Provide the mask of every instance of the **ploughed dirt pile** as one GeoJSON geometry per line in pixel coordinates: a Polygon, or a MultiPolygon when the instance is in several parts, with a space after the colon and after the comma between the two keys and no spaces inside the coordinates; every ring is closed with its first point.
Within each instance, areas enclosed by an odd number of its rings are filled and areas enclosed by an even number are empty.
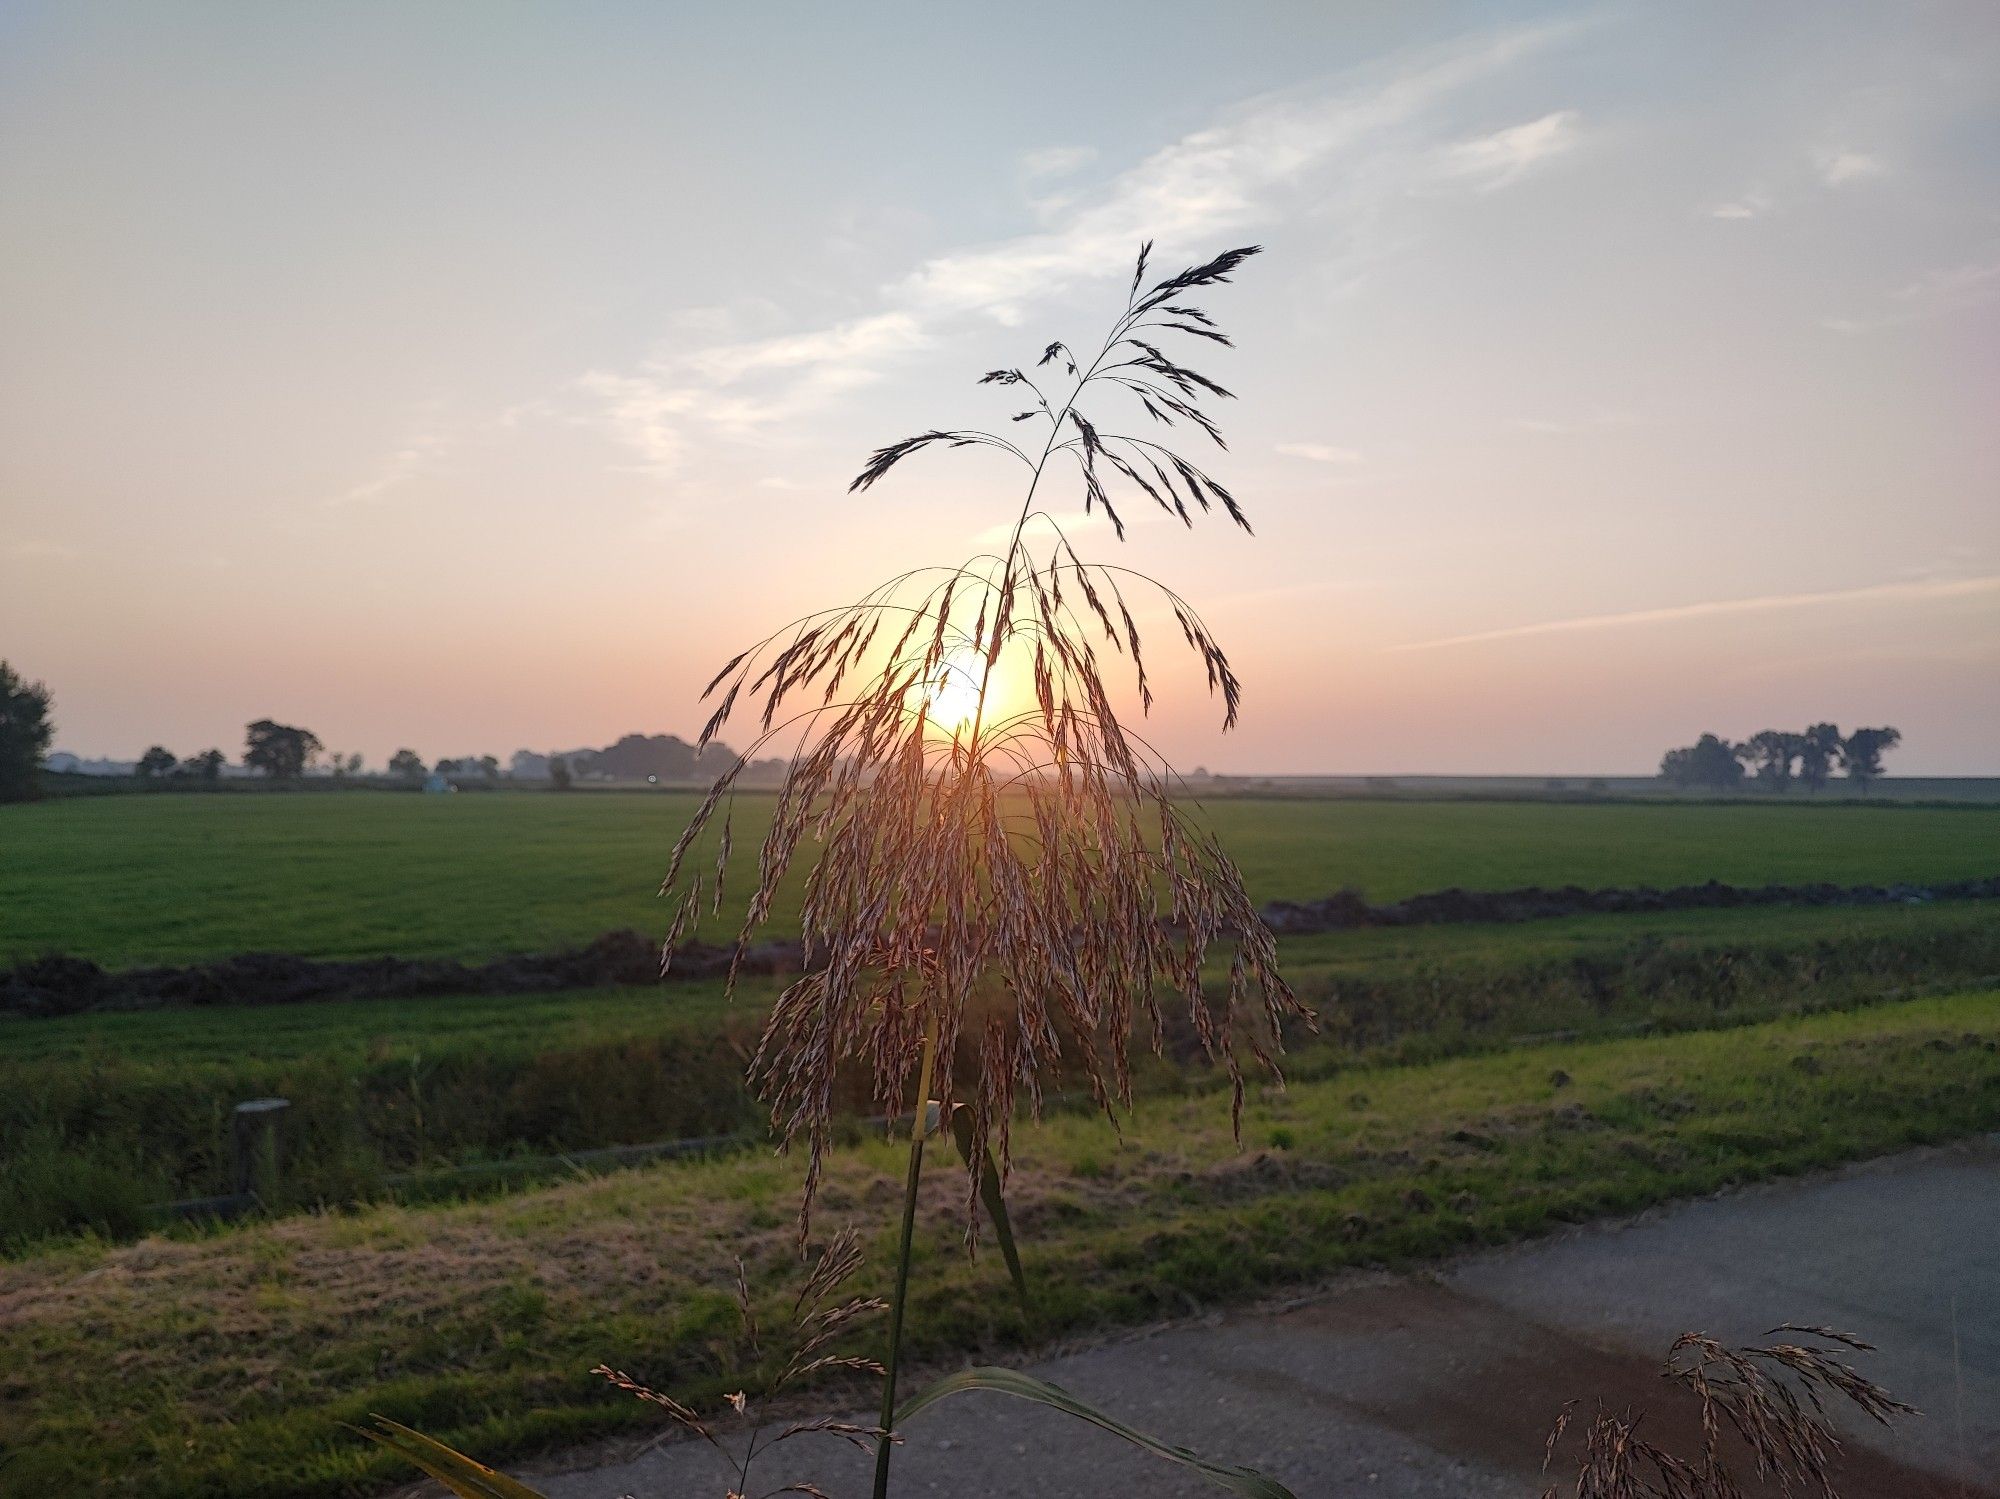
{"type": "MultiPolygon", "coordinates": [[[[0,1014],[57,1015],[84,1011],[245,1004],[284,1004],[334,999],[517,994],[660,982],[660,943],[627,928],[603,934],[586,945],[550,953],[513,955],[482,964],[390,957],[349,960],[321,960],[276,953],[254,953],[206,964],[107,971],[88,960],[61,955],[29,960],[0,975],[0,1014]]],[[[720,978],[727,972],[733,948],[694,943],[677,952],[669,977],[676,979],[720,978]]],[[[756,976],[799,966],[800,952],[797,942],[754,943],[745,953],[740,972],[756,976]]]]}
{"type": "MultiPolygon", "coordinates": [[[[87,959],[59,955],[27,960],[0,974],[0,1015],[49,1016],[89,1011],[252,1004],[282,1004],[335,999],[517,994],[660,982],[659,945],[627,928],[603,934],[588,944],[551,953],[513,955],[482,964],[392,957],[333,961],[262,952],[199,965],[108,971],[87,959]]],[[[2000,876],[1939,884],[1843,887],[1825,884],[1742,887],[1717,883],[1661,889],[1638,887],[1600,889],[1531,887],[1492,892],[1449,889],[1377,905],[1345,890],[1311,903],[1272,902],[1261,913],[1272,930],[1284,936],[1363,927],[1536,920],[1567,916],[1763,905],[1850,906],[2000,898],[2000,876]]],[[[733,948],[694,943],[677,952],[667,980],[714,979],[727,972],[733,948]]],[[[748,947],[739,970],[750,976],[798,970],[802,960],[799,943],[773,940],[748,947]]]]}
{"type": "Polygon", "coordinates": [[[1277,900],[1260,912],[1274,933],[1295,935],[1351,928],[1472,922],[1513,922],[1593,914],[1619,914],[1764,905],[1861,906],[2000,897],[2000,876],[1929,885],[1849,886],[1826,884],[1736,886],[1716,882],[1663,889],[1643,886],[1596,889],[1528,887],[1501,891],[1471,891],[1455,888],[1413,896],[1401,902],[1375,905],[1350,889],[1306,904],[1277,900]]]}

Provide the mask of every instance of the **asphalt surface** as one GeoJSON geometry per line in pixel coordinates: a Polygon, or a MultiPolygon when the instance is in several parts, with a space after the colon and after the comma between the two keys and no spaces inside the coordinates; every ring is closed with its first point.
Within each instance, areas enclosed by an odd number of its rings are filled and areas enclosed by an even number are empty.
{"type": "MultiPolygon", "coordinates": [[[[1544,1439],[1559,1408],[1572,1396],[1649,1414],[1646,1432],[1663,1445],[1689,1450],[1695,1436],[1655,1373],[1668,1344],[1682,1330],[1703,1330],[1731,1344],[1758,1342],[1778,1322],[1834,1326],[1878,1344],[1863,1371],[1926,1413],[1891,1431],[1847,1419],[1839,1486],[1846,1499],[2000,1499],[2000,1143],[2000,1136],[1893,1157],[1804,1181],[1752,1188],[1454,1263],[1426,1276],[1356,1276],[1299,1302],[1159,1329],[1031,1366],[1032,1370],[1137,1427],[1215,1459],[1253,1465],[1307,1496],[1362,1495],[1380,1499],[1532,1499],[1560,1475],[1541,1472],[1544,1439]]],[[[895,1461],[893,1494],[984,1499],[1213,1495],[1221,1491],[1088,1425],[1001,1395],[964,1394],[917,1416],[895,1461]]],[[[704,1444],[677,1442],[609,1466],[534,1480],[553,1499],[666,1499],[725,1494],[734,1476],[704,1444]]],[[[755,1464],[749,1496],[808,1479],[839,1499],[866,1493],[873,1460],[829,1436],[797,1437],[755,1464]]]]}

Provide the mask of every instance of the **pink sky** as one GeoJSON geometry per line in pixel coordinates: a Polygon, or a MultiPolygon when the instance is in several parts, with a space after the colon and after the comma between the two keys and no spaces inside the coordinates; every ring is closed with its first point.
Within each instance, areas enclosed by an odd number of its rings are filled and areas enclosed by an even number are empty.
{"type": "Polygon", "coordinates": [[[1670,743],[1824,720],[1901,727],[1900,774],[2000,774],[2000,122],[2000,16],[1976,4],[1901,10],[1801,3],[1631,11],[1463,6],[1197,9],[1097,7],[1050,53],[1030,7],[990,37],[969,9],[926,27],[802,6],[777,26],[732,8],[672,23],[648,6],[562,13],[230,13],[23,7],[0,25],[0,486],[0,653],[55,690],[59,748],[93,756],[240,747],[244,722],[271,715],[370,758],[567,748],[701,725],[694,694],[720,661],[779,622],[919,563],[955,561],[1013,513],[1012,474],[975,454],[925,455],[861,498],[843,492],[869,447],[927,427],[1004,423],[1011,407],[975,376],[1093,332],[1115,308],[1138,240],[1177,264],[1253,239],[1270,248],[1212,302],[1239,340],[1202,366],[1239,392],[1215,471],[1248,505],[1258,536],[1140,524],[1122,552],[1202,605],[1248,686],[1243,727],[1225,741],[1197,678],[1165,682],[1156,736],[1178,763],[1239,772],[1643,773],[1670,743]]]}

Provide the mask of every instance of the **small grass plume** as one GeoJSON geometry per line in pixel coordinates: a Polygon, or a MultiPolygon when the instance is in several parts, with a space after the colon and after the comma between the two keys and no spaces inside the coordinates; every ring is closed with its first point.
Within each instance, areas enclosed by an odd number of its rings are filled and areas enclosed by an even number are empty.
{"type": "Polygon", "coordinates": [[[1187,816],[1166,761],[1120,716],[1109,671],[1121,657],[1142,716],[1154,701],[1134,600],[1169,610],[1232,728],[1240,707],[1240,680],[1194,606],[1172,590],[1132,570],[1085,558],[1040,495],[1053,466],[1081,487],[1086,516],[1101,508],[1122,541],[1122,504],[1150,502],[1189,527],[1217,510],[1248,533],[1245,511],[1221,483],[1170,445],[1121,430],[1137,417],[1225,444],[1203,403],[1231,392],[1161,349],[1170,340],[1231,341],[1192,296],[1225,283],[1259,247],[1238,248],[1147,285],[1150,241],[1139,253],[1125,305],[1091,356],[1052,341],[1031,368],[990,369],[977,383],[1021,397],[1011,422],[1035,444],[981,429],[932,429],[876,449],[849,489],[862,492],[931,448],[978,448],[1021,463],[1026,487],[1004,551],[896,576],[851,604],[806,615],[730,660],[703,694],[719,698],[696,749],[704,748],[740,708],[757,713],[759,737],[716,783],[674,849],[662,891],[678,897],[662,961],[719,902],[733,847],[727,803],[740,770],[782,735],[793,748],[736,948],[741,955],[810,841],[801,917],[806,971],[775,1002],[750,1071],[786,1143],[804,1136],[810,1157],[801,1205],[802,1243],[834,1122],[836,1074],[844,1063],[867,1067],[881,1109],[914,1113],[874,1492],[886,1495],[902,1324],[927,1117],[955,1118],[965,1093],[968,1221],[995,1135],[1003,1180],[1018,1089],[1039,1105],[1039,1080],[1062,1053],[1107,1113],[1132,1099],[1128,1048],[1136,1010],[1147,1014],[1156,1048],[1165,1028],[1162,993],[1178,996],[1204,1055],[1227,1071],[1239,1121],[1244,1087],[1240,1048],[1274,1072],[1285,1018],[1312,1020],[1277,970],[1275,943],[1217,838],[1187,816]],[[719,810],[723,820],[714,870],[688,868],[687,855],[719,810]],[[1201,981],[1212,948],[1231,945],[1228,987],[1218,1000],[1201,981]],[[1018,710],[993,688],[1009,676],[1027,686],[1018,710]]]}
{"type": "MultiPolygon", "coordinates": [[[[1768,1346],[1729,1348],[1703,1333],[1684,1332],[1670,1348],[1661,1376],[1699,1402],[1700,1452],[1683,1458],[1640,1435],[1644,1415],[1599,1409],[1584,1427],[1573,1492],[1575,1499],[1741,1499],[1774,1483],[1782,1494],[1809,1493],[1837,1499],[1833,1464],[1842,1446],[1828,1419],[1828,1404],[1843,1400],[1885,1427],[1894,1416],[1918,1413],[1858,1372],[1847,1359],[1851,1352],[1873,1352],[1872,1345],[1835,1329],[1784,1324],[1770,1333],[1792,1337],[1768,1346]],[[1754,1472],[1753,1489],[1730,1467],[1729,1447],[1738,1445],[1754,1472]]],[[[1561,1413],[1547,1441],[1547,1458],[1552,1461],[1572,1421],[1574,1402],[1561,1413]]]]}
{"type": "MultiPolygon", "coordinates": [[[[796,1383],[833,1370],[883,1375],[883,1365],[873,1360],[832,1351],[831,1345],[854,1324],[886,1307],[879,1298],[837,1298],[836,1293],[861,1268],[862,1256],[857,1236],[849,1229],[838,1233],[814,1264],[795,1303],[782,1347],[767,1353],[740,1260],[737,1264],[737,1299],[742,1337],[748,1354],[760,1363],[770,1360],[776,1366],[764,1389],[774,1399],[796,1383]]],[[[745,1440],[741,1452],[733,1450],[706,1419],[672,1396],[653,1390],[621,1371],[601,1365],[592,1371],[616,1387],[664,1410],[672,1420],[712,1446],[730,1470],[729,1499],[745,1499],[752,1491],[750,1472],[760,1454],[779,1444],[800,1436],[829,1436],[864,1446],[889,1437],[884,1430],[827,1417],[793,1422],[770,1434],[760,1430],[747,1394],[738,1391],[726,1398],[745,1440]]],[[[767,1491],[764,1499],[787,1493],[827,1496],[812,1483],[792,1483],[767,1491]]]]}

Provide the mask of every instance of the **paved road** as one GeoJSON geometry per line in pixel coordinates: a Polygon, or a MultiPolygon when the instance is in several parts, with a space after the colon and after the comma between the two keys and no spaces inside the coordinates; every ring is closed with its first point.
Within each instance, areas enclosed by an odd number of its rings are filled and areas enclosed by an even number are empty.
{"type": "MultiPolygon", "coordinates": [[[[1752,1189],[1456,1263],[1426,1277],[1358,1276],[1301,1303],[1165,1329],[1051,1360],[1034,1370],[1134,1424],[1217,1458],[1262,1466],[1301,1495],[1362,1495],[1382,1499],[1527,1499],[1542,1492],[1541,1444],[1555,1410],[1574,1394],[1663,1411],[1656,1362],[1675,1333],[1694,1328],[1740,1344],[1782,1321],[1840,1326],[1880,1345],[1867,1371],[1928,1414],[1897,1435],[1853,1426],[1842,1478],[1846,1499],[1999,1499],[2000,1449],[2000,1135],[1962,1145],[1890,1158],[1811,1180],[1752,1189]]],[[[1220,1493],[1099,1431],[1005,1397],[968,1394],[919,1416],[897,1461],[895,1493],[1005,1499],[1220,1493]]],[[[714,1453],[682,1442],[622,1464],[537,1481],[555,1499],[679,1499],[725,1491],[714,1453]]],[[[824,1437],[778,1449],[803,1461],[758,1463],[752,1495],[807,1477],[840,1496],[866,1492],[867,1459],[824,1437]]],[[[1655,1440],[1686,1440],[1662,1415],[1648,1425],[1655,1440]]]]}

